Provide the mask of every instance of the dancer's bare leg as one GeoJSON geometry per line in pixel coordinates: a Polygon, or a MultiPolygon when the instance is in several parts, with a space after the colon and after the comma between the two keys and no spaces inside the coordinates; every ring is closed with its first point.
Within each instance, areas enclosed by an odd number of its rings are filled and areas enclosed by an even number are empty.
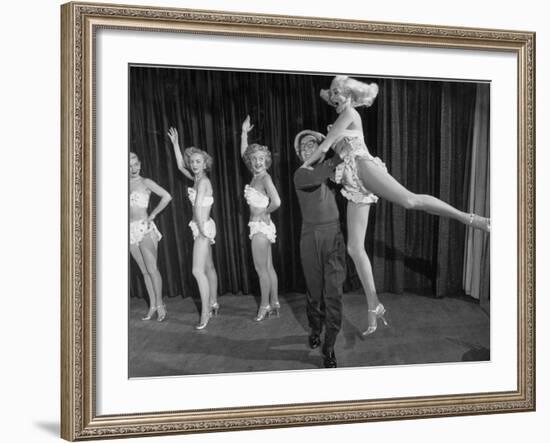
{"type": "Polygon", "coordinates": [[[271,280],[268,268],[268,254],[270,251],[270,242],[264,234],[258,233],[253,236],[251,241],[253,261],[260,282],[261,298],[260,307],[266,307],[269,303],[269,297],[271,286],[271,280]]]}
{"type": "Polygon", "coordinates": [[[208,258],[208,250],[210,246],[209,239],[199,236],[194,240],[193,255],[193,267],[192,272],[197,282],[201,300],[201,316],[200,323],[202,324],[206,322],[210,315],[209,304],[210,292],[209,281],[206,274],[206,262],[208,258]]]}
{"type": "Polygon", "coordinates": [[[212,248],[209,244],[208,249],[208,254],[206,262],[206,276],[208,280],[209,286],[209,298],[210,306],[216,305],[217,301],[218,282],[218,278],[216,270],[214,264],[212,254],[212,248]]]}
{"type": "Polygon", "coordinates": [[[370,204],[356,204],[350,201],[347,203],[347,223],[348,237],[347,250],[354,263],[367,300],[368,310],[368,326],[376,326],[376,316],[373,310],[378,306],[379,302],[374,281],[371,263],[364,247],[370,209],[370,204]]]}
{"type": "Polygon", "coordinates": [[[277,306],[279,302],[278,295],[278,277],[274,268],[272,258],[272,246],[270,242],[268,253],[268,271],[270,278],[270,301],[271,305],[277,306]]]}
{"type": "Polygon", "coordinates": [[[135,244],[130,246],[130,252],[133,258],[136,262],[143,276],[149,300],[149,311],[156,309],[156,297],[154,288],[152,280],[150,275],[145,264],[142,254],[140,250],[139,245],[135,244]]]}
{"type": "Polygon", "coordinates": [[[145,265],[150,276],[153,285],[155,297],[154,302],[154,306],[158,307],[162,305],[162,278],[157,266],[157,261],[158,243],[150,234],[146,234],[140,243],[139,247],[145,263],[145,265]]]}
{"type": "MultiPolygon", "coordinates": [[[[366,159],[356,159],[358,175],[365,187],[377,195],[393,203],[395,203],[407,209],[420,210],[436,215],[451,218],[459,221],[464,224],[470,224],[471,218],[470,214],[459,210],[437,198],[430,195],[413,193],[407,189],[389,174],[385,169],[366,159]]],[[[483,218],[479,218],[475,226],[486,231],[489,231],[489,225],[483,218]]]]}

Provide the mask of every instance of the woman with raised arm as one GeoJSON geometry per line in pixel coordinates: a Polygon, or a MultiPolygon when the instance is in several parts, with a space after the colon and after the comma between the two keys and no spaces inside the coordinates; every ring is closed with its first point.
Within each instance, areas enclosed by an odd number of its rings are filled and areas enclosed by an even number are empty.
{"type": "Polygon", "coordinates": [[[152,180],[141,176],[141,163],[137,155],[131,151],[129,158],[130,181],[129,185],[130,245],[130,252],[142,272],[149,300],[149,310],[142,320],[151,320],[154,314],[157,313],[157,321],[162,322],[166,317],[166,308],[162,300],[162,278],[157,266],[157,259],[158,243],[162,237],[154,222],[157,215],[168,205],[172,198],[168,192],[152,180]],[[151,192],[162,198],[154,209],[148,215],[147,211],[151,192]]]}
{"type": "Polygon", "coordinates": [[[193,187],[188,188],[188,197],[193,207],[193,218],[189,223],[194,239],[192,272],[197,282],[201,299],[201,314],[199,323],[194,327],[199,330],[206,327],[212,315],[218,315],[219,306],[217,299],[218,279],[213,260],[211,245],[215,243],[216,227],[214,220],[210,216],[211,208],[214,201],[212,184],[207,174],[212,166],[212,158],[208,153],[200,149],[193,147],[186,148],[182,154],[179,143],[177,130],[173,127],[168,130],[168,135],[172,143],[179,170],[188,178],[194,181],[193,187]]]}
{"type": "Polygon", "coordinates": [[[332,147],[345,161],[337,168],[336,179],[343,184],[342,194],[348,199],[347,211],[347,220],[348,234],[347,249],[355,265],[367,298],[368,310],[368,327],[362,335],[369,335],[376,331],[379,318],[386,323],[384,316],[386,311],[377,296],[370,262],[365,250],[364,244],[370,206],[378,200],[378,196],[407,209],[420,210],[436,215],[454,219],[466,225],[490,233],[490,220],[475,214],[463,212],[430,195],[415,194],[404,187],[389,174],[384,163],[377,157],[372,157],[365,144],[361,118],[355,107],[372,105],[378,93],[378,87],[375,83],[367,84],[345,76],[336,76],[331,83],[330,90],[321,90],[321,97],[330,105],[335,107],[339,116],[330,128],[326,138],[314,153],[302,166],[308,168],[332,147]]]}
{"type": "Polygon", "coordinates": [[[277,209],[281,203],[279,195],[267,170],[271,164],[271,155],[268,147],[257,144],[248,145],[248,134],[254,126],[250,124],[250,119],[248,115],[242,124],[241,143],[241,156],[246,166],[253,175],[251,182],[245,186],[244,193],[245,198],[250,208],[250,219],[249,224],[253,261],[260,283],[261,299],[259,309],[255,320],[259,322],[272,314],[279,315],[280,304],[278,298],[278,277],[273,266],[271,245],[276,242],[276,229],[270,214],[277,209]]]}

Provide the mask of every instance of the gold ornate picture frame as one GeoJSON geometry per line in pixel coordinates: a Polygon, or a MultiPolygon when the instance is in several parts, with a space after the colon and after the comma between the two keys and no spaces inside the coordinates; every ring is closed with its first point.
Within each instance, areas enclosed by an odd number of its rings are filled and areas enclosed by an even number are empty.
{"type": "Polygon", "coordinates": [[[532,32],[460,28],[438,26],[366,22],[335,19],[281,16],[83,3],[73,2],[61,7],[62,27],[62,114],[61,118],[62,162],[62,261],[61,346],[62,351],[61,380],[61,436],[70,441],[103,438],[188,433],[343,423],[527,411],[535,410],[535,36],[532,32]],[[125,32],[151,32],[275,39],[365,45],[456,50],[471,50],[514,54],[517,58],[517,284],[516,292],[517,310],[517,388],[512,390],[456,394],[300,403],[182,410],[159,410],[146,413],[129,410],[118,414],[101,415],[97,413],[96,328],[96,251],[98,247],[96,235],[96,189],[98,177],[96,165],[96,34],[101,28],[125,32]]]}

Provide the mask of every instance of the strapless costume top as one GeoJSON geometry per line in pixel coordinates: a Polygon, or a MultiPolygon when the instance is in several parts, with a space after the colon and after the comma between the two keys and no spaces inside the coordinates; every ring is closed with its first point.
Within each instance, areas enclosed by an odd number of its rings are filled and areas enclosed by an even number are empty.
{"type": "MultiPolygon", "coordinates": [[[[195,206],[196,194],[197,194],[195,189],[193,188],[188,188],[188,197],[192,205],[195,206]]],[[[213,196],[204,196],[203,199],[201,207],[208,207],[212,205],[214,201],[214,200],[213,196]]]]}
{"type": "Polygon", "coordinates": [[[250,185],[246,185],[244,189],[244,196],[249,206],[252,206],[260,208],[267,208],[269,205],[269,197],[250,185]]]}
{"type": "Polygon", "coordinates": [[[351,157],[353,158],[358,157],[364,158],[371,160],[374,158],[370,153],[364,141],[363,131],[359,130],[343,130],[334,143],[334,149],[345,162],[351,157]]]}
{"type": "Polygon", "coordinates": [[[148,208],[148,207],[151,190],[147,189],[143,190],[136,190],[131,192],[129,197],[129,201],[130,207],[148,208]]]}

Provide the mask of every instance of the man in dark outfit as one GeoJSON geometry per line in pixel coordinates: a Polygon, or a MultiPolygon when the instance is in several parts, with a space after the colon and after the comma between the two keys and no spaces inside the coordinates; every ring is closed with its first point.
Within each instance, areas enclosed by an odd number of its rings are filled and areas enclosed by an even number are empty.
{"type": "MultiPolygon", "coordinates": [[[[321,345],[320,336],[324,326],[325,331],[323,348],[324,366],[330,368],[337,367],[334,345],[341,326],[343,286],[345,278],[345,244],[340,227],[339,214],[333,190],[327,185],[327,181],[334,173],[335,167],[343,161],[337,154],[330,159],[318,162],[311,168],[299,168],[294,175],[294,182],[302,215],[302,225],[300,246],[301,260],[307,287],[307,314],[310,328],[309,345],[313,350],[321,345]]],[[[295,149],[299,158],[304,161],[310,157],[324,138],[322,134],[308,130],[299,133],[295,139],[295,149]]]]}

